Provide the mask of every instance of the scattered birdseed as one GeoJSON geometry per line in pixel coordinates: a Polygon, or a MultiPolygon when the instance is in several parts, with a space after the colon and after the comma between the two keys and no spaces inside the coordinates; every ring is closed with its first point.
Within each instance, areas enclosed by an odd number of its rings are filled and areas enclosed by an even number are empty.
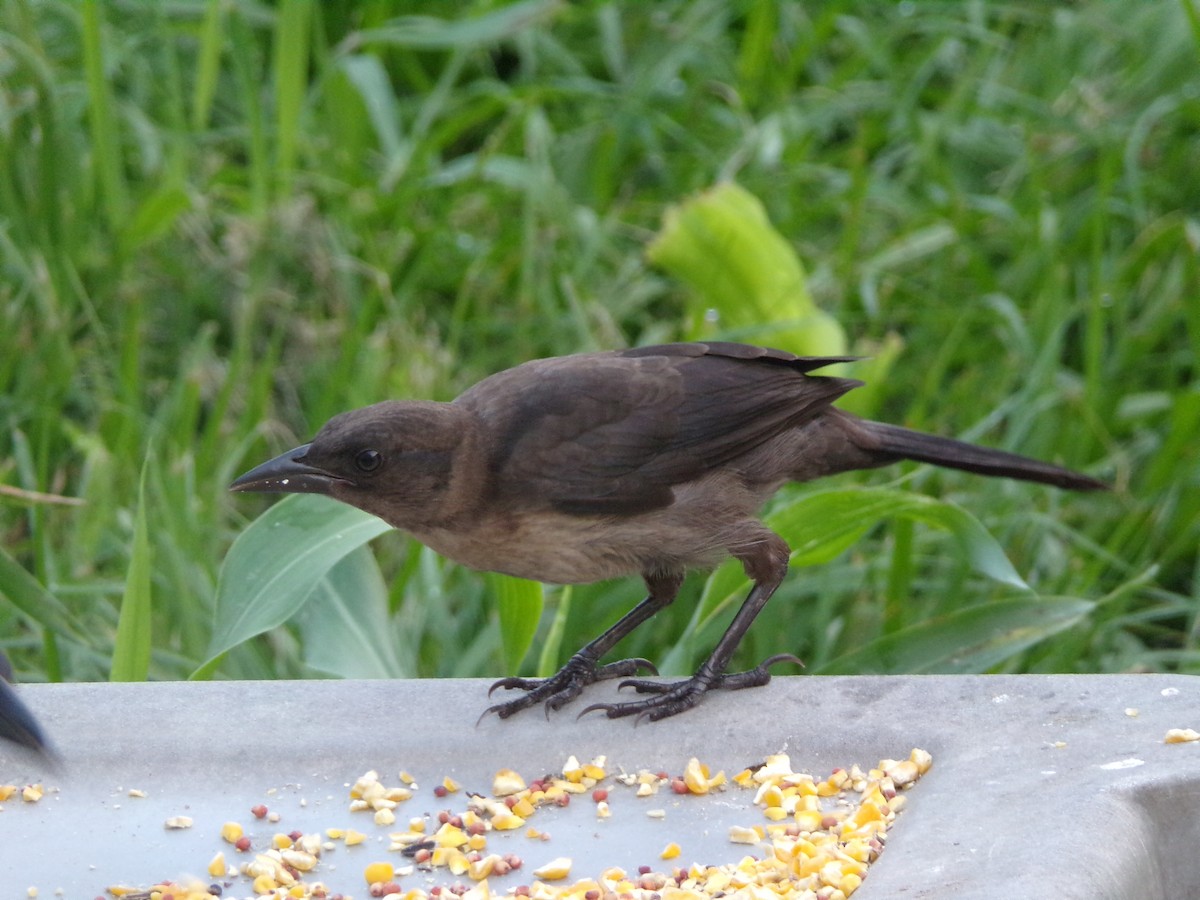
{"type": "MultiPolygon", "coordinates": [[[[463,809],[409,818],[407,830],[387,833],[386,849],[412,861],[404,866],[377,860],[363,869],[370,896],[391,900],[491,900],[495,893],[488,881],[523,869],[522,856],[488,849],[491,832],[525,828],[526,837],[545,843],[551,835],[525,823],[543,807],[565,805],[573,794],[589,793],[600,818],[612,816],[609,801],[618,785],[644,798],[665,784],[681,799],[730,790],[753,791],[753,806],[760,810],[761,822],[732,825],[728,835],[731,844],[746,846],[747,854],[726,865],[691,864],[663,874],[643,865],[635,875],[614,867],[568,884],[574,861],[557,856],[533,870],[535,881],[508,890],[518,900],[600,900],[613,896],[639,900],[703,900],[734,895],[772,900],[845,900],[861,885],[869,866],[884,849],[886,833],[907,800],[904,794],[933,765],[931,755],[917,748],[903,760],[885,759],[866,771],[857,766],[835,769],[823,779],[793,769],[787,754],[776,754],[728,778],[693,757],[678,776],[664,772],[608,773],[603,756],[584,764],[572,756],[558,774],[528,780],[513,770],[500,770],[493,779],[491,796],[465,791],[463,809]],[[438,870],[466,880],[451,886],[417,887],[402,883],[416,871],[438,870]]],[[[352,829],[328,828],[323,834],[277,833],[267,843],[268,849],[232,867],[219,851],[208,864],[209,877],[225,880],[225,887],[163,883],[142,892],[122,886],[111,886],[108,893],[123,900],[217,900],[237,876],[245,879],[256,896],[284,900],[337,900],[321,882],[306,880],[320,868],[323,852],[364,843],[368,835],[352,829]]],[[[395,806],[414,795],[416,783],[401,773],[402,787],[387,787],[372,770],[349,786],[349,810],[373,810],[375,820],[393,824],[395,806]]],[[[250,850],[250,839],[238,822],[224,824],[220,836],[244,853],[250,850]]],[[[432,792],[441,797],[460,791],[460,784],[446,777],[432,792]]],[[[680,843],[671,839],[659,854],[664,861],[681,857],[680,843]]],[[[663,807],[645,811],[651,818],[666,818],[663,807]]],[[[257,820],[268,812],[261,804],[250,809],[257,820]]]]}
{"type": "Polygon", "coordinates": [[[185,829],[193,827],[193,818],[181,815],[171,817],[165,820],[164,827],[171,830],[185,829]]]}

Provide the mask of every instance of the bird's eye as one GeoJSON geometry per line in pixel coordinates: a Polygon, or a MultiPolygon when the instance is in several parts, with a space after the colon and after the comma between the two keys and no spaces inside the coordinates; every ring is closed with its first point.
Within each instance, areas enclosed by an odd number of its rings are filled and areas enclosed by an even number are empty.
{"type": "Polygon", "coordinates": [[[358,469],[365,473],[370,473],[378,469],[383,464],[383,456],[379,451],[372,449],[366,449],[359,452],[355,458],[355,464],[358,469]]]}

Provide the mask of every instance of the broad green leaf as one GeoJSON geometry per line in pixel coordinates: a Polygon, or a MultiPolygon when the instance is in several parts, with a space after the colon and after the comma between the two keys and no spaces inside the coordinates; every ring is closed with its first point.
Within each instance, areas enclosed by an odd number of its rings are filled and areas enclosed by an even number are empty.
{"type": "MultiPolygon", "coordinates": [[[[824,564],[835,559],[884,519],[897,516],[918,521],[950,532],[976,571],[1015,588],[1028,588],[1012,566],[1000,546],[975,517],[954,504],[931,497],[890,488],[868,487],[829,490],[803,495],[768,515],[764,522],[792,547],[791,564],[797,567],[824,564]]],[[[661,666],[664,672],[674,672],[692,652],[691,644],[702,630],[732,604],[742,602],[751,585],[739,564],[728,562],[710,576],[688,626],[661,666]]]]}
{"type": "Polygon", "coordinates": [[[389,592],[372,552],[364,545],[352,551],[336,564],[314,589],[296,617],[302,633],[305,662],[314,668],[346,678],[414,677],[414,667],[401,664],[388,611],[389,592]]]}
{"type": "Polygon", "coordinates": [[[693,309],[693,321],[704,322],[709,309],[716,310],[722,331],[805,355],[845,355],[847,341],[838,321],[814,305],[802,264],[791,246],[772,226],[762,204],[754,195],[732,182],[725,182],[668,210],[661,230],[646,250],[648,259],[692,287],[697,302],[693,309]]]}
{"type": "Polygon", "coordinates": [[[767,516],[767,524],[784,538],[792,549],[792,560],[794,565],[809,565],[829,561],[855,542],[862,533],[884,518],[901,516],[947,531],[954,537],[973,568],[981,574],[1019,589],[1029,588],[1013,567],[996,541],[970,512],[952,503],[925,495],[897,489],[876,487],[837,489],[807,495],[767,516]]]}
{"type": "Polygon", "coordinates": [[[209,661],[238,644],[287,621],[300,609],[316,586],[343,557],[390,528],[385,522],[371,515],[319,495],[301,494],[288,496],[272,506],[236,539],[223,564],[218,583],[214,629],[208,652],[209,661]]]}
{"type": "Polygon", "coordinates": [[[532,642],[539,623],[543,607],[543,588],[540,583],[496,573],[489,573],[488,582],[497,600],[505,668],[506,674],[516,674],[532,642]]]}
{"type": "Polygon", "coordinates": [[[148,677],[151,654],[152,634],[151,549],[148,536],[145,486],[148,462],[143,467],[139,486],[138,505],[134,523],[133,541],[123,597],[121,605],[110,673],[110,681],[117,682],[145,681],[148,677]]]}
{"type": "Polygon", "coordinates": [[[819,667],[812,674],[904,673],[909,674],[932,673],[952,674],[985,672],[1031,646],[1080,622],[1095,609],[1096,604],[1082,599],[1058,597],[1002,600],[974,606],[926,621],[886,636],[819,667]]]}

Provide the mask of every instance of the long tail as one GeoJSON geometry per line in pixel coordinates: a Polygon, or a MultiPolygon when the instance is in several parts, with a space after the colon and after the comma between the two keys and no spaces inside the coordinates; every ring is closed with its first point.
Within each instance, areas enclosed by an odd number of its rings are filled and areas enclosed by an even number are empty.
{"type": "Polygon", "coordinates": [[[859,419],[855,422],[865,433],[864,449],[882,456],[879,462],[907,459],[989,476],[998,476],[1043,483],[1066,489],[1086,491],[1107,489],[1108,485],[1091,477],[1069,469],[1007,452],[978,446],[952,439],[919,432],[888,424],[859,419]]]}

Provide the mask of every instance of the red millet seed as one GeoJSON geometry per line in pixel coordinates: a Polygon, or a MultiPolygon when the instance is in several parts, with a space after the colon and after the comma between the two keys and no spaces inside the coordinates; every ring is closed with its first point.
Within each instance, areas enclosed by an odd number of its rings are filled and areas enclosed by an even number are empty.
{"type": "Polygon", "coordinates": [[[268,812],[268,808],[263,804],[257,804],[250,809],[250,811],[257,819],[261,819],[265,818],[268,812]]]}

